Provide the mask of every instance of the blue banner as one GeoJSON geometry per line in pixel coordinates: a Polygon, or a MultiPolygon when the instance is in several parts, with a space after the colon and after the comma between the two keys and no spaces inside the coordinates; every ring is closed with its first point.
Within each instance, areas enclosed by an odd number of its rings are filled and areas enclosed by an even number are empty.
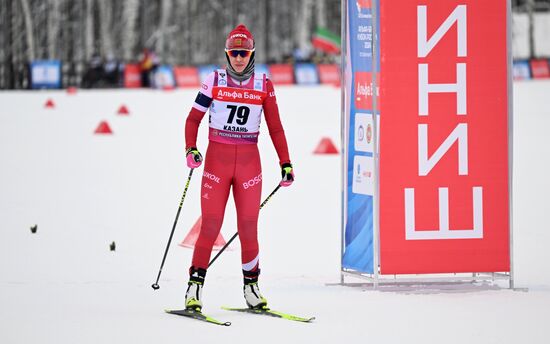
{"type": "Polygon", "coordinates": [[[61,62],[58,60],[37,60],[31,62],[31,89],[42,89],[44,88],[53,89],[61,88],[61,62]]]}
{"type": "Polygon", "coordinates": [[[295,72],[295,79],[297,84],[302,85],[314,85],[319,83],[316,65],[311,63],[297,63],[294,70],[295,72]]]}
{"type": "Polygon", "coordinates": [[[254,70],[256,74],[262,73],[264,74],[269,78],[270,76],[268,66],[265,64],[256,63],[255,66],[254,70]]]}
{"type": "Polygon", "coordinates": [[[531,78],[531,74],[529,62],[530,61],[524,60],[520,61],[514,61],[513,64],[513,76],[514,80],[526,80],[531,78]]]}
{"type": "Polygon", "coordinates": [[[217,65],[212,65],[206,65],[200,66],[198,67],[199,79],[201,83],[205,81],[206,77],[212,72],[219,68],[217,65]]]}
{"type": "MultiPolygon", "coordinates": [[[[373,84],[377,75],[373,68],[373,46],[374,36],[372,12],[372,7],[377,1],[358,1],[348,2],[348,62],[351,66],[351,72],[347,77],[352,79],[346,81],[351,84],[351,96],[347,107],[349,111],[347,121],[347,162],[345,199],[346,205],[346,217],[344,233],[344,250],[342,260],[343,268],[350,269],[365,273],[374,273],[373,260],[374,254],[373,239],[374,178],[375,174],[374,154],[375,150],[373,142],[374,131],[373,98],[375,92],[373,84]]],[[[379,66],[379,46],[376,47],[377,66],[379,66]]]]}
{"type": "Polygon", "coordinates": [[[154,74],[154,88],[171,88],[175,87],[175,80],[172,68],[170,65],[160,65],[156,70],[154,74]]]}

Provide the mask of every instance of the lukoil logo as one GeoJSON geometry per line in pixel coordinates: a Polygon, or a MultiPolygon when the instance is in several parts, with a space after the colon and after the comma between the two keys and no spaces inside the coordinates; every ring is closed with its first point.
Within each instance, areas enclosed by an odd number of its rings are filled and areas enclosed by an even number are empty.
{"type": "Polygon", "coordinates": [[[253,187],[260,183],[262,180],[262,176],[260,173],[259,175],[253,178],[248,181],[243,183],[243,187],[244,189],[248,189],[249,187],[253,187]]]}
{"type": "Polygon", "coordinates": [[[216,176],[215,175],[210,173],[206,171],[203,172],[203,177],[204,177],[213,181],[217,183],[220,183],[220,177],[216,176]]]}

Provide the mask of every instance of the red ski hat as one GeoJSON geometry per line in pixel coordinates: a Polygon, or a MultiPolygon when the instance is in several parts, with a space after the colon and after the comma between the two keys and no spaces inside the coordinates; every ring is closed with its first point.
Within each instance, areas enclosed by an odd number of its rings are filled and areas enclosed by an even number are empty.
{"type": "Polygon", "coordinates": [[[254,39],[252,35],[244,24],[240,24],[232,30],[229,34],[226,40],[225,47],[228,50],[238,49],[253,50],[254,48],[254,39]]]}

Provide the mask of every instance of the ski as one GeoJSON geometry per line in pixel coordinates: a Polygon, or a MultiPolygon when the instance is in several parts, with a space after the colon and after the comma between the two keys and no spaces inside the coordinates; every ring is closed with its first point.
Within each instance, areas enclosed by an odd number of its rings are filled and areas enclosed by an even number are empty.
{"type": "Polygon", "coordinates": [[[223,322],[211,317],[206,315],[199,311],[190,310],[186,309],[181,309],[183,310],[165,310],[166,313],[182,316],[202,321],[218,325],[226,326],[230,326],[232,322],[223,322]]]}
{"type": "Polygon", "coordinates": [[[238,308],[228,307],[222,306],[222,309],[230,311],[249,313],[263,315],[295,321],[308,323],[314,321],[315,317],[306,318],[290,314],[281,312],[267,308],[256,309],[246,308],[238,308]]]}

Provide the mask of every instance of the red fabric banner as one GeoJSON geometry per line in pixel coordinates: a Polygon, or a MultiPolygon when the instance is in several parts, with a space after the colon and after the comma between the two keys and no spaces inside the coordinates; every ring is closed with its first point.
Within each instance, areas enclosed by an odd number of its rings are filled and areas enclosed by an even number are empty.
{"type": "Polygon", "coordinates": [[[138,88],[142,86],[141,83],[141,79],[140,68],[138,64],[126,64],[124,68],[124,87],[127,88],[138,88]]]}
{"type": "Polygon", "coordinates": [[[380,261],[382,274],[473,272],[510,272],[509,240],[508,105],[507,2],[499,0],[382,0],[380,10],[381,53],[380,124],[380,261]]]}
{"type": "Polygon", "coordinates": [[[173,68],[177,86],[183,88],[187,87],[191,87],[195,88],[200,86],[198,71],[197,67],[191,67],[177,66],[173,68]]]}
{"type": "Polygon", "coordinates": [[[286,85],[294,83],[294,71],[292,65],[284,64],[273,64],[269,66],[269,70],[270,78],[275,85],[286,85]]]}
{"type": "Polygon", "coordinates": [[[546,78],[550,78],[550,64],[548,60],[544,59],[534,59],[530,61],[530,63],[532,74],[532,78],[535,79],[546,78]]]}
{"type": "Polygon", "coordinates": [[[336,86],[340,86],[340,70],[338,65],[334,64],[321,64],[317,65],[320,81],[323,84],[331,84],[336,86]]]}

